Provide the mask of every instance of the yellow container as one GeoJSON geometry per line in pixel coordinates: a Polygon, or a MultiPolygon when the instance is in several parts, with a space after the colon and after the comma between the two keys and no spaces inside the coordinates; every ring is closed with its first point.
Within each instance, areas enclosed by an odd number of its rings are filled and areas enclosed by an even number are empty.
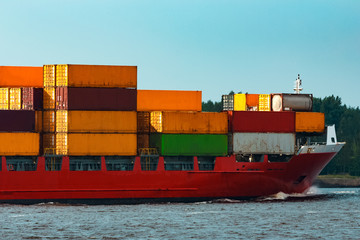
{"type": "Polygon", "coordinates": [[[132,156],[136,155],[137,147],[137,134],[107,134],[97,133],[93,134],[87,133],[56,133],[56,153],[59,155],[63,155],[84,156],[89,155],[96,156],[113,155],[132,156]]]}
{"type": "Polygon", "coordinates": [[[172,133],[177,134],[181,133],[190,134],[228,134],[228,117],[226,112],[217,113],[211,112],[150,112],[150,126],[151,132],[172,133]]]}
{"type": "Polygon", "coordinates": [[[56,86],[83,87],[108,87],[131,88],[137,88],[137,66],[116,66],[94,65],[72,65],[64,64],[62,65],[56,65],[56,86]]]}
{"type": "Polygon", "coordinates": [[[137,133],[137,116],[135,111],[78,111],[56,110],[56,132],[61,132],[84,133],[88,132],[89,133],[137,133]]]}
{"type": "Polygon", "coordinates": [[[271,95],[269,94],[259,94],[259,111],[271,111],[271,95]]]}
{"type": "Polygon", "coordinates": [[[43,134],[42,135],[43,145],[43,149],[45,154],[55,154],[56,146],[56,142],[55,133],[45,133],[43,134]]]}
{"type": "Polygon", "coordinates": [[[55,109],[55,87],[45,87],[43,91],[43,108],[46,109],[55,109]]]}
{"type": "Polygon", "coordinates": [[[234,94],[234,111],[245,111],[247,110],[246,99],[246,94],[234,94]]]}
{"type": "Polygon", "coordinates": [[[202,93],[201,91],[179,91],[157,90],[137,90],[137,111],[201,111],[202,107],[202,101],[201,97],[202,93]]]}
{"type": "Polygon", "coordinates": [[[55,83],[56,69],[56,65],[44,65],[43,68],[43,86],[46,87],[55,87],[55,83]]]}
{"type": "Polygon", "coordinates": [[[8,110],[9,108],[9,88],[0,88],[0,109],[3,110],[8,110]]]}
{"type": "Polygon", "coordinates": [[[38,133],[0,133],[0,156],[30,156],[39,155],[40,145],[40,134],[38,133]]]}
{"type": "Polygon", "coordinates": [[[296,112],[295,119],[295,131],[298,132],[317,132],[321,133],[324,132],[325,128],[325,118],[324,113],[312,112],[296,112]]]}
{"type": "Polygon", "coordinates": [[[55,132],[56,114],[55,110],[47,110],[42,112],[43,114],[43,120],[42,124],[43,128],[43,132],[55,132]]]}
{"type": "Polygon", "coordinates": [[[21,105],[22,107],[21,100],[22,100],[21,93],[21,88],[10,88],[9,91],[10,96],[9,109],[12,110],[21,110],[21,105]]]}

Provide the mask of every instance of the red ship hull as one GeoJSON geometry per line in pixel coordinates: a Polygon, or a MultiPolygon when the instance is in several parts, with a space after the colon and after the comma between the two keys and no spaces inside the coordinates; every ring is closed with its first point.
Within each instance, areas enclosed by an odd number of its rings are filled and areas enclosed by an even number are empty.
{"type": "Polygon", "coordinates": [[[317,176],[330,160],[335,156],[337,152],[325,152],[321,153],[305,153],[293,156],[289,162],[269,162],[265,156],[264,162],[236,162],[235,156],[223,157],[216,157],[214,171],[200,171],[196,157],[194,157],[194,171],[166,171],[164,167],[164,160],[160,156],[157,171],[141,171],[140,157],[136,157],[133,171],[106,171],[105,157],[101,158],[101,171],[69,171],[69,157],[63,157],[62,171],[45,171],[45,157],[39,157],[37,171],[8,171],[5,157],[2,157],[2,171],[0,171],[0,203],[24,203],[55,202],[96,204],[101,203],[130,203],[176,201],[184,202],[224,198],[240,199],[271,195],[279,192],[290,193],[302,193],[310,187],[317,176]]]}

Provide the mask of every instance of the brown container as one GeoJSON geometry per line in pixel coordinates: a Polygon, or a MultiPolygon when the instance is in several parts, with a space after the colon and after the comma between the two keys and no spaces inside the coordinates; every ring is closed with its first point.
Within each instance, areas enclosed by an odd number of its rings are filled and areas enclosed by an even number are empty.
{"type": "Polygon", "coordinates": [[[43,134],[42,135],[42,152],[45,154],[50,154],[54,155],[56,152],[56,140],[55,133],[45,133],[43,134]]]}
{"type": "Polygon", "coordinates": [[[202,101],[201,97],[202,93],[201,91],[180,91],[158,90],[138,90],[137,99],[137,111],[201,111],[202,107],[202,101]]]}
{"type": "Polygon", "coordinates": [[[35,111],[35,131],[38,132],[42,132],[43,130],[42,123],[43,119],[43,115],[42,111],[35,111]]]}
{"type": "Polygon", "coordinates": [[[64,87],[56,87],[56,109],[63,110],[77,110],[112,111],[136,111],[137,101],[137,93],[136,89],[108,88],[86,88],[64,87]]]}
{"type": "Polygon", "coordinates": [[[79,111],[57,110],[56,113],[56,132],[87,133],[137,133],[137,118],[135,110],[131,112],[129,111],[79,111]]]}
{"type": "Polygon", "coordinates": [[[171,133],[176,134],[182,133],[197,134],[228,134],[228,117],[226,112],[217,113],[209,112],[151,112],[150,116],[151,132],[171,133]]]}
{"type": "Polygon", "coordinates": [[[26,88],[22,88],[22,109],[27,110],[42,110],[43,108],[43,88],[39,88],[25,87],[26,88]]]}
{"type": "Polygon", "coordinates": [[[35,120],[36,118],[35,111],[19,110],[1,110],[0,113],[0,132],[35,132],[35,125],[36,127],[35,120]]]}
{"type": "Polygon", "coordinates": [[[56,65],[56,86],[81,87],[105,87],[128,88],[137,88],[137,66],[122,66],[88,65],[72,65],[64,64],[62,65],[56,65]]]}
{"type": "Polygon", "coordinates": [[[138,151],[139,153],[139,149],[144,148],[149,148],[149,140],[150,134],[137,134],[137,145],[138,151]]]}
{"type": "Polygon", "coordinates": [[[20,133],[0,133],[0,156],[35,156],[39,155],[40,145],[40,134],[38,133],[26,133],[22,132],[20,133]]]}
{"type": "Polygon", "coordinates": [[[43,85],[43,68],[41,67],[32,67],[12,66],[0,66],[0,86],[3,87],[42,87],[43,85]]]}
{"type": "Polygon", "coordinates": [[[295,131],[298,132],[314,132],[321,133],[325,131],[325,118],[324,113],[312,112],[296,112],[295,119],[295,131]]]}
{"type": "Polygon", "coordinates": [[[149,133],[150,131],[150,112],[137,112],[137,132],[140,133],[149,133]]]}
{"type": "Polygon", "coordinates": [[[56,152],[58,155],[91,156],[117,155],[118,156],[132,156],[136,155],[137,147],[137,134],[103,134],[99,133],[95,134],[85,133],[56,133],[56,152]]]}

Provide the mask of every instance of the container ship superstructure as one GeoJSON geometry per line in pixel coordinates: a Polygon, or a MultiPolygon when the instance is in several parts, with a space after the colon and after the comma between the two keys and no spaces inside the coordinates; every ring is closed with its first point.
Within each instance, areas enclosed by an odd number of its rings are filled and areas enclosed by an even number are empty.
{"type": "Polygon", "coordinates": [[[340,150],[344,144],[337,142],[334,126],[325,127],[325,114],[312,111],[312,94],[300,94],[300,78],[297,79],[296,94],[235,94],[222,96],[223,112],[202,112],[201,91],[137,90],[137,66],[75,65],[63,64],[38,67],[14,67],[0,66],[0,152],[1,156],[0,173],[0,203],[25,203],[54,202],[100,204],[178,201],[186,202],[226,198],[240,199],[271,195],[279,192],[290,193],[302,193],[307,190],[324,167],[340,150]],[[312,143],[309,138],[327,133],[327,143],[312,143]]]}

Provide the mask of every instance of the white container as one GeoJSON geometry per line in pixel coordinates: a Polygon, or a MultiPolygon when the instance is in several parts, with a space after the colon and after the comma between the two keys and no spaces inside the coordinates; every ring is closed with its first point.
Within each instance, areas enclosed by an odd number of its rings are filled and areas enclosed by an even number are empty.
{"type": "Polygon", "coordinates": [[[232,141],[232,149],[234,154],[285,154],[287,155],[295,153],[295,133],[233,133],[232,137],[228,136],[232,139],[229,141],[230,145],[232,141]]]}

